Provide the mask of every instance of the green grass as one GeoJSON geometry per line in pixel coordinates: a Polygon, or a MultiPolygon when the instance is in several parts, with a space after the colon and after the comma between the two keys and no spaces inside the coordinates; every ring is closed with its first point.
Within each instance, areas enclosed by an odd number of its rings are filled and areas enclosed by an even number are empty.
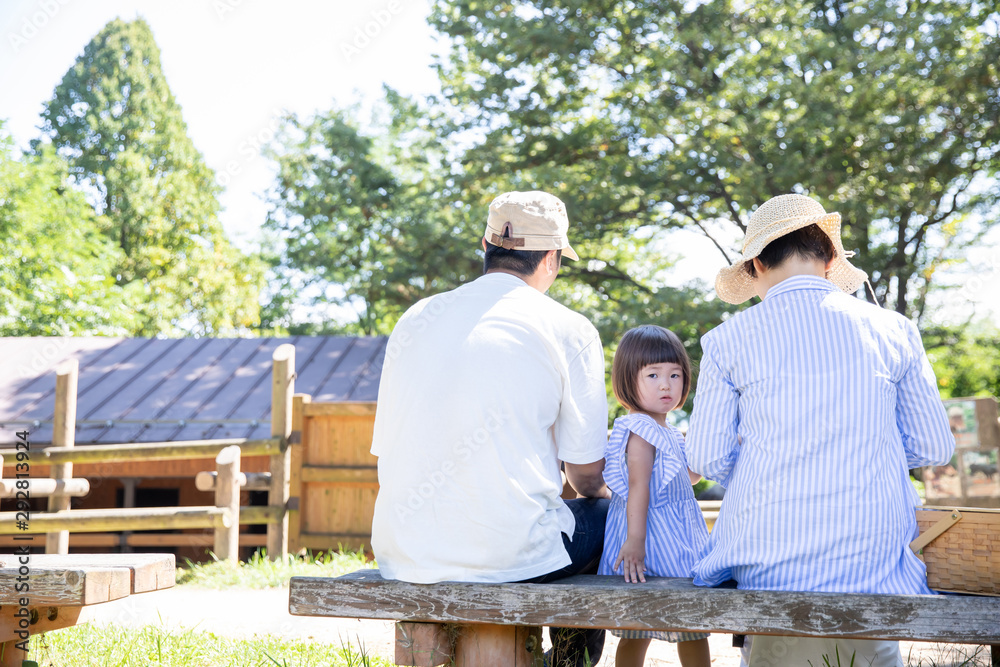
{"type": "Polygon", "coordinates": [[[309,667],[315,666],[344,667],[391,667],[391,662],[367,655],[363,647],[341,646],[284,639],[269,635],[247,640],[229,638],[212,633],[183,630],[172,631],[150,627],[138,629],[112,625],[104,626],[86,624],[31,637],[29,659],[37,661],[40,667],[309,667]]]}
{"type": "Polygon", "coordinates": [[[911,651],[906,657],[906,664],[910,667],[988,667],[991,663],[990,649],[984,645],[934,644],[921,645],[918,655],[914,655],[913,648],[918,645],[911,646],[911,651]]]}
{"type": "Polygon", "coordinates": [[[287,559],[271,562],[262,551],[258,551],[246,562],[212,561],[204,563],[194,563],[189,560],[177,570],[177,584],[212,589],[221,589],[233,587],[255,589],[286,587],[291,576],[339,576],[359,569],[377,567],[374,562],[367,559],[363,551],[322,552],[316,555],[310,554],[300,557],[289,555],[287,559]]]}

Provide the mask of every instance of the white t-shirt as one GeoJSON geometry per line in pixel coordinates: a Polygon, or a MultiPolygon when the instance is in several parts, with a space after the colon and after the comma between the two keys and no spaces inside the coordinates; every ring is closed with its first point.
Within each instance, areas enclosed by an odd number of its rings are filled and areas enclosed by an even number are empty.
{"type": "Polygon", "coordinates": [[[420,301],[401,318],[389,339],[380,384],[372,450],[378,458],[379,491],[372,528],[372,547],[384,577],[419,583],[446,581],[492,582],[519,581],[559,569],[571,563],[560,534],[573,535],[574,517],[561,498],[560,461],[584,465],[601,459],[605,448],[608,410],[604,376],[604,356],[598,333],[590,322],[508,273],[490,273],[455,290],[420,301]]]}

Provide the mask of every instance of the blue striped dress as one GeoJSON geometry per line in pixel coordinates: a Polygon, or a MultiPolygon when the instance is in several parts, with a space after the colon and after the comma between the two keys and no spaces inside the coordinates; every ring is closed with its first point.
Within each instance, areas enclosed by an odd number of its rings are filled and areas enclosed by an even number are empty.
{"type": "MultiPolygon", "coordinates": [[[[606,524],[604,547],[598,573],[606,575],[623,575],[622,565],[615,571],[614,564],[627,536],[627,516],[626,507],[629,489],[626,446],[630,433],[634,432],[656,448],[650,486],[650,498],[647,520],[645,564],[648,576],[692,577],[692,568],[709,537],[705,522],[692,490],[684,448],[684,439],[679,430],[672,426],[662,427],[646,414],[630,414],[616,420],[606,449],[604,478],[613,495],[606,524]]],[[[629,638],[648,637],[675,642],[701,639],[709,636],[703,633],[612,631],[616,636],[629,638]]]]}
{"type": "Polygon", "coordinates": [[[839,291],[830,281],[814,276],[794,276],[772,287],[763,302],[740,313],[702,337],[703,354],[686,449],[691,469],[728,488],[707,549],[694,568],[695,584],[712,586],[733,578],[741,589],[911,594],[928,594],[925,567],[907,546],[917,533],[914,508],[920,502],[909,480],[908,468],[946,463],[953,454],[954,439],[916,327],[910,320],[839,291]]]}

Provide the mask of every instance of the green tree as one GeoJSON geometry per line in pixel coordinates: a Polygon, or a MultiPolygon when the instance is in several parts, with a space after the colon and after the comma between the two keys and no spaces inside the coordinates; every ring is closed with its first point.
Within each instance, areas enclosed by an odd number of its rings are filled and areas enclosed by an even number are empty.
{"type": "Polygon", "coordinates": [[[1000,329],[984,320],[960,325],[928,327],[923,335],[926,348],[937,378],[941,393],[944,398],[953,398],[991,395],[1000,397],[1000,329]]]}
{"type": "Polygon", "coordinates": [[[215,335],[245,329],[257,323],[259,307],[257,300],[264,272],[258,261],[237,252],[226,239],[217,218],[219,189],[212,173],[190,139],[180,111],[161,70],[160,53],[147,23],[140,19],[130,22],[112,20],[93,38],[61,81],[43,113],[43,134],[69,162],[75,180],[92,194],[105,237],[114,241],[123,252],[111,272],[119,286],[137,286],[135,335],[189,332],[215,335]]]}
{"type": "MultiPolygon", "coordinates": [[[[482,253],[479,248],[490,200],[504,189],[548,187],[549,183],[514,180],[499,172],[493,178],[471,179],[454,159],[462,139],[433,99],[416,102],[387,89],[384,104],[366,129],[356,124],[357,109],[335,109],[306,120],[290,117],[271,154],[280,167],[268,227],[283,243],[277,258],[283,283],[265,317],[272,328],[294,332],[388,333],[404,310],[422,297],[453,288],[481,274],[482,253]],[[310,303],[334,304],[340,316],[333,321],[307,325],[290,317],[295,295],[311,292],[310,303]]],[[[692,353],[697,357],[697,338],[722,315],[719,302],[703,303],[704,290],[663,288],[662,275],[671,262],[656,244],[657,230],[650,229],[644,238],[617,238],[606,244],[576,238],[576,218],[572,211],[574,245],[584,260],[563,263],[563,276],[549,293],[595,322],[605,341],[615,340],[626,328],[645,322],[665,322],[692,342],[692,353]]]]}
{"type": "MultiPolygon", "coordinates": [[[[314,326],[312,330],[369,334],[387,334],[405,309],[423,297],[447,290],[480,274],[473,235],[468,224],[467,209],[455,195],[447,177],[446,147],[425,119],[426,109],[388,89],[382,111],[373,121],[378,131],[365,131],[352,120],[358,110],[332,110],[308,119],[289,117],[271,152],[279,167],[267,228],[283,241],[281,278],[288,284],[282,294],[315,293],[309,303],[334,304],[336,320],[314,326]]],[[[285,315],[284,326],[301,331],[285,315]]]]}
{"type": "Polygon", "coordinates": [[[49,149],[38,155],[15,156],[9,141],[0,144],[0,336],[107,335],[124,335],[134,327],[133,311],[125,304],[131,297],[127,288],[115,284],[111,271],[121,259],[121,250],[99,232],[100,224],[97,216],[82,194],[71,187],[66,164],[49,149]]]}
{"type": "Polygon", "coordinates": [[[753,207],[774,195],[805,191],[843,215],[846,247],[855,248],[879,295],[900,312],[920,314],[936,267],[956,258],[995,223],[998,191],[992,184],[1000,165],[1000,46],[997,15],[984,3],[949,0],[933,3],[788,0],[776,3],[736,3],[728,0],[610,3],[603,0],[438,0],[430,22],[451,41],[451,52],[440,64],[443,91],[467,136],[478,138],[464,156],[469,181],[545,182],[554,184],[594,240],[603,243],[649,226],[697,228],[711,238],[730,262],[736,254],[717,235],[719,220],[743,230],[753,207]]]}
{"type": "MultiPolygon", "coordinates": [[[[310,119],[288,118],[271,154],[280,170],[271,200],[273,208],[268,228],[281,242],[273,263],[279,267],[276,294],[266,309],[265,322],[269,329],[299,333],[309,332],[388,333],[404,310],[423,297],[458,286],[481,275],[482,253],[479,249],[489,203],[501,191],[512,189],[559,189],[559,183],[540,173],[534,181],[497,169],[495,173],[478,177],[466,173],[458,157],[466,138],[442,112],[441,104],[433,98],[416,102],[387,89],[384,104],[366,128],[357,124],[358,109],[335,109],[310,119]],[[333,320],[306,324],[292,317],[297,295],[311,294],[306,304],[334,304],[333,320]]],[[[595,322],[610,355],[614,343],[627,328],[654,321],[671,327],[686,341],[695,360],[700,356],[697,340],[727,309],[718,300],[705,302],[706,285],[677,289],[666,287],[664,278],[673,260],[663,247],[661,230],[647,228],[640,233],[598,241],[577,233],[581,222],[571,208],[571,237],[582,261],[564,261],[561,277],[549,294],[595,322]]]]}

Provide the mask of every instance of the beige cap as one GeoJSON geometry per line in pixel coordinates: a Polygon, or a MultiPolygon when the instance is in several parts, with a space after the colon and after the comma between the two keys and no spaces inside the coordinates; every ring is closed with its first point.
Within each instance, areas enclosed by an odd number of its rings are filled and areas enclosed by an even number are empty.
{"type": "Polygon", "coordinates": [[[484,237],[488,243],[509,249],[535,251],[562,250],[565,257],[574,260],[579,258],[569,244],[567,233],[569,224],[565,204],[556,196],[540,191],[508,192],[497,196],[490,205],[487,225],[484,237]],[[508,230],[508,238],[503,237],[508,230]]]}
{"type": "Polygon", "coordinates": [[[719,271],[716,280],[716,292],[722,300],[732,304],[740,304],[756,295],[753,279],[744,268],[745,262],[757,257],[771,241],[814,223],[827,234],[833,243],[835,254],[826,278],[848,293],[854,293],[867,279],[867,273],[846,261],[853,253],[844,252],[841,237],[840,213],[827,213],[820,203],[804,195],[790,194],[774,197],[758,207],[751,217],[745,235],[742,255],[730,266],[719,271]]]}

